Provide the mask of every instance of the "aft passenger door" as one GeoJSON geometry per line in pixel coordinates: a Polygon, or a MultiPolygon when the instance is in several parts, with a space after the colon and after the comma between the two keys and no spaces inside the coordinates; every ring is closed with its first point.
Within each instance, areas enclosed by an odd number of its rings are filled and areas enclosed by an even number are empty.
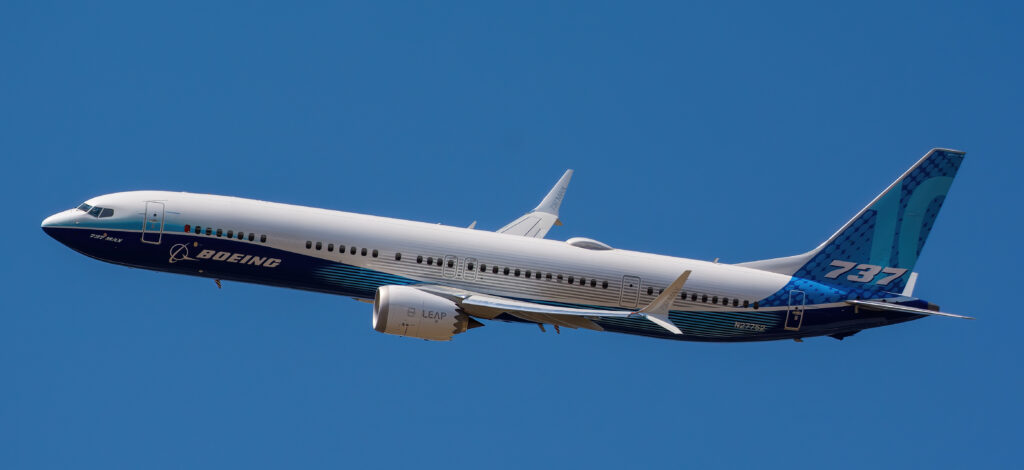
{"type": "Polygon", "coordinates": [[[795,290],[791,290],[789,298],[789,303],[785,325],[784,324],[785,330],[794,331],[798,331],[802,325],[806,300],[806,296],[803,291],[795,290]]]}
{"type": "Polygon", "coordinates": [[[145,243],[160,244],[162,236],[162,232],[164,223],[164,202],[147,201],[145,204],[145,210],[143,228],[141,237],[141,241],[145,243]]]}

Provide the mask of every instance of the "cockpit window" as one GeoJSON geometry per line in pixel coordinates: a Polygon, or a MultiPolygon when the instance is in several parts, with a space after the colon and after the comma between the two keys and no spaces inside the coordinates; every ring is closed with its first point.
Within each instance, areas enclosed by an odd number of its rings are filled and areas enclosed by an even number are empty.
{"type": "Polygon", "coordinates": [[[93,217],[101,218],[112,217],[114,214],[114,210],[109,208],[104,208],[97,206],[92,206],[83,202],[78,208],[93,217]]]}

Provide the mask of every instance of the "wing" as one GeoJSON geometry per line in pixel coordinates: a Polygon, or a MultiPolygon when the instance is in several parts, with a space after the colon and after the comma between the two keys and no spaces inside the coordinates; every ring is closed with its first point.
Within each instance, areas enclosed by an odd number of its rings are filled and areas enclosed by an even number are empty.
{"type": "Polygon", "coordinates": [[[669,318],[668,309],[672,301],[680,292],[691,272],[687,270],[649,305],[638,311],[615,309],[589,309],[557,306],[513,299],[443,286],[429,285],[415,286],[422,290],[451,299],[455,302],[469,315],[485,319],[493,319],[504,313],[530,322],[543,323],[571,328],[582,328],[600,331],[604,329],[592,320],[603,318],[646,318],[661,327],[675,334],[683,333],[669,318]]]}
{"type": "Polygon", "coordinates": [[[563,175],[538,206],[531,211],[498,230],[496,232],[530,237],[543,238],[553,225],[561,225],[558,216],[560,206],[566,191],[574,170],[569,169],[563,175]]]}

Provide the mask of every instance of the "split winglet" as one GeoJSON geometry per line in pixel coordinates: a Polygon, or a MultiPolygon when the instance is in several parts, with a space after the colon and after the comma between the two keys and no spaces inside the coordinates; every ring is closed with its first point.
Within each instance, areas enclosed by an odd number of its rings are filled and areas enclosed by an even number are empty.
{"type": "Polygon", "coordinates": [[[672,303],[679,294],[691,273],[691,270],[686,270],[667,288],[647,306],[635,313],[637,315],[642,316],[675,334],[684,334],[669,318],[669,313],[672,303]]]}

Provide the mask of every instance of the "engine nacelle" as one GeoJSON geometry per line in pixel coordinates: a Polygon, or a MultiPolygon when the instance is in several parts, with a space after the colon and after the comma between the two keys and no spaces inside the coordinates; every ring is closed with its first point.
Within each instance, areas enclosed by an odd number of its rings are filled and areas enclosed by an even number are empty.
{"type": "Polygon", "coordinates": [[[453,335],[464,332],[471,328],[482,325],[461,311],[455,303],[445,298],[422,291],[413,287],[392,285],[379,287],[375,296],[373,312],[373,327],[376,331],[389,334],[440,341],[450,341],[453,335]]]}

